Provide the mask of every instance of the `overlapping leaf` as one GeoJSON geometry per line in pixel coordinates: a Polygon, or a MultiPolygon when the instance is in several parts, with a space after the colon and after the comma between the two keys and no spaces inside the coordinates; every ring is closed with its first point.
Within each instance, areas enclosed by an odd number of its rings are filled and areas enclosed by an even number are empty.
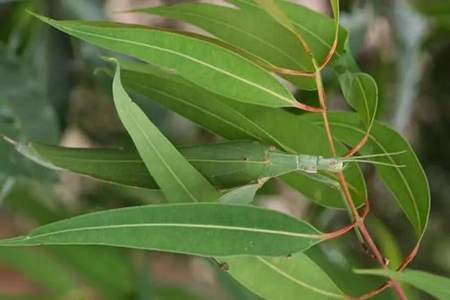
{"type": "MultiPolygon", "coordinates": [[[[304,51],[302,46],[293,34],[281,26],[263,11],[259,9],[235,9],[227,7],[202,3],[181,3],[183,4],[154,7],[137,10],[143,12],[177,19],[197,26],[207,31],[220,39],[253,55],[268,65],[272,65],[276,67],[296,70],[313,71],[310,58],[304,51]]],[[[332,21],[329,17],[312,11],[300,5],[294,5],[291,9],[295,9],[295,14],[301,21],[301,27],[308,32],[307,37],[318,42],[311,42],[312,51],[322,62],[327,52],[326,47],[332,48],[334,36],[330,32],[332,21]]],[[[286,76],[286,78],[303,89],[316,89],[314,78],[301,76],[286,76]]],[[[339,51],[342,51],[347,32],[341,28],[343,36],[340,40],[339,51]]],[[[230,1],[235,4],[246,5],[237,1],[230,1]]]]}
{"type": "MultiPolygon", "coordinates": [[[[290,1],[282,0],[275,0],[274,3],[283,11],[305,40],[311,49],[316,59],[319,63],[324,61],[333,45],[336,34],[336,21],[321,14],[290,1]]],[[[339,33],[335,55],[339,58],[345,51],[345,47],[348,38],[348,34],[345,28],[339,27],[339,33]]],[[[260,11],[263,9],[258,6],[254,0],[226,0],[229,2],[234,4],[244,10],[249,11],[260,11]]],[[[336,6],[336,1],[332,0],[333,11],[336,6]]],[[[305,60],[310,58],[306,55],[304,55],[305,60]]],[[[311,71],[313,70],[311,66],[311,71]]]]}
{"type": "Polygon", "coordinates": [[[213,201],[219,199],[219,194],[215,188],[188,162],[147,117],[143,111],[134,103],[123,88],[121,83],[120,66],[117,65],[113,83],[113,95],[115,104],[119,117],[133,140],[142,159],[147,168],[154,176],[157,183],[162,189],[168,200],[173,202],[188,201],[213,201]]]}
{"type": "Polygon", "coordinates": [[[76,37],[101,47],[138,58],[138,59],[170,69],[193,82],[211,91],[228,97],[233,100],[260,105],[274,107],[290,107],[295,106],[296,100],[289,91],[268,72],[254,63],[234,52],[204,39],[195,38],[191,36],[171,31],[134,25],[99,22],[73,21],[58,21],[39,16],[41,20],[58,29],[76,37]]]}
{"type": "MultiPolygon", "coordinates": [[[[177,76],[149,66],[126,64],[122,63],[125,69],[123,73],[123,81],[127,87],[140,93],[199,124],[211,131],[226,138],[234,140],[250,139],[262,141],[266,143],[276,145],[281,149],[287,152],[329,156],[329,148],[325,134],[321,128],[299,118],[294,114],[281,110],[240,103],[231,100],[211,93],[197,86],[193,85],[177,76]]],[[[318,176],[310,176],[300,173],[295,173],[282,177],[290,184],[316,202],[326,206],[344,208],[340,191],[336,188],[335,181],[326,174],[318,176]]],[[[366,196],[366,187],[360,171],[356,166],[352,165],[344,171],[350,183],[352,195],[357,205],[363,204],[366,196]]],[[[347,150],[338,142],[337,146],[340,154],[344,154],[347,150]]]]}
{"type": "Polygon", "coordinates": [[[0,246],[66,245],[105,245],[193,254],[208,256],[225,256],[242,254],[275,256],[284,255],[304,250],[319,242],[322,238],[321,233],[310,225],[286,215],[273,211],[250,206],[197,203],[191,204],[173,204],[144,206],[104,211],[80,216],[64,220],[40,227],[32,231],[26,236],[0,242],[0,246]]]}
{"type": "MultiPolygon", "coordinates": [[[[384,153],[386,154],[404,151],[404,153],[397,155],[388,155],[382,158],[376,158],[380,161],[398,165],[398,167],[377,166],[377,169],[384,183],[391,192],[399,205],[415,229],[416,234],[419,239],[422,237],[428,221],[430,208],[430,194],[427,179],[423,170],[413,150],[407,141],[397,132],[382,123],[375,122],[366,146],[361,149],[361,154],[384,153]]],[[[358,142],[366,132],[361,129],[361,124],[357,115],[352,113],[330,113],[329,117],[333,132],[336,138],[348,144],[354,144],[358,142]]],[[[320,119],[315,116],[310,114],[303,117],[306,120],[316,123],[320,126],[320,119]]]]}

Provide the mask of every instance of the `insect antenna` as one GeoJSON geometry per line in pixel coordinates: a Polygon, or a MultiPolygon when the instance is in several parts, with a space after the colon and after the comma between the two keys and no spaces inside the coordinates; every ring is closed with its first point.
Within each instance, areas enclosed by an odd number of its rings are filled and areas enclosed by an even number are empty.
{"type": "Polygon", "coordinates": [[[407,152],[405,151],[397,151],[399,152],[395,152],[379,153],[366,155],[356,156],[351,157],[342,159],[342,161],[346,163],[351,162],[365,163],[369,163],[375,165],[385,166],[392,167],[407,167],[404,165],[400,165],[392,163],[373,160],[370,158],[380,158],[393,156],[403,154],[407,152]]]}
{"type": "Polygon", "coordinates": [[[390,163],[377,161],[371,160],[366,160],[350,159],[346,159],[342,161],[345,163],[353,162],[360,163],[368,163],[376,165],[386,166],[391,167],[395,167],[399,168],[406,167],[406,165],[401,165],[390,163]]]}
{"type": "Polygon", "coordinates": [[[365,155],[349,157],[349,159],[357,159],[361,158],[363,159],[368,158],[381,157],[385,157],[398,155],[403,154],[407,152],[406,150],[402,150],[404,151],[392,152],[381,153],[365,155]]]}

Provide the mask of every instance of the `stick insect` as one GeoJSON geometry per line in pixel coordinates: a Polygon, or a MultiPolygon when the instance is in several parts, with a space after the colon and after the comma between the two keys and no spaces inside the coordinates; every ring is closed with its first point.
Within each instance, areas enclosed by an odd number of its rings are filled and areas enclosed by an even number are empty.
{"type": "MultiPolygon", "coordinates": [[[[400,154],[404,152],[375,154],[346,158],[330,158],[316,155],[292,154],[280,151],[275,148],[258,142],[246,141],[232,141],[220,143],[179,148],[180,153],[212,183],[219,188],[231,188],[244,185],[264,179],[276,177],[293,172],[305,172],[320,177],[319,172],[336,172],[343,171],[349,163],[368,163],[391,167],[402,167],[402,166],[374,160],[372,158],[386,157],[400,154]]],[[[60,170],[67,170],[99,179],[129,185],[153,189],[158,187],[151,177],[138,153],[134,150],[114,149],[91,149],[67,148],[36,143],[20,143],[5,137],[3,138],[13,145],[24,156],[45,167],[60,170]]]]}

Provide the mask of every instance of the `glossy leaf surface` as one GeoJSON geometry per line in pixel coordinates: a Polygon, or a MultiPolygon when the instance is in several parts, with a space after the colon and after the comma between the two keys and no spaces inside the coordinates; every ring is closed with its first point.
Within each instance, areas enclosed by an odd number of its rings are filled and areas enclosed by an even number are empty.
{"type": "Polygon", "coordinates": [[[45,225],[32,231],[27,236],[1,241],[0,246],[68,245],[103,245],[174,252],[208,256],[251,255],[258,255],[279,256],[304,250],[319,242],[321,238],[320,232],[308,224],[281,213],[251,206],[197,203],[189,204],[154,205],[110,210],[88,214],[45,225]]]}
{"type": "MultiPolygon", "coordinates": [[[[136,11],[172,18],[192,24],[201,28],[223,41],[248,53],[268,65],[273,65],[277,67],[299,70],[310,69],[310,63],[303,55],[304,50],[293,35],[284,28],[275,22],[266,14],[262,11],[258,10],[251,11],[204,3],[182,3],[174,5],[167,5],[142,9],[136,11]]],[[[315,89],[314,78],[294,76],[285,76],[291,82],[304,89],[315,89]]],[[[305,9],[301,6],[300,10],[305,9]]],[[[327,17],[319,15],[324,18],[327,17]]]]}
{"type": "Polygon", "coordinates": [[[205,40],[167,30],[151,28],[142,26],[100,22],[74,21],[58,21],[39,16],[41,20],[58,29],[76,37],[101,47],[124,54],[132,56],[144,61],[162,66],[173,71],[195,83],[211,91],[238,101],[273,107],[290,107],[295,105],[296,101],[290,92],[267,71],[245,58],[230,50],[205,40]]]}
{"type": "Polygon", "coordinates": [[[113,83],[113,96],[116,108],[123,124],[132,138],[141,157],[148,170],[153,174],[157,183],[162,189],[168,200],[173,202],[188,201],[214,201],[219,198],[219,194],[211,184],[188,162],[147,117],[143,111],[134,103],[122,86],[120,75],[120,66],[117,65],[116,72],[113,83]]]}
{"type": "MultiPolygon", "coordinates": [[[[267,108],[235,102],[221,96],[215,95],[176,76],[149,66],[128,64],[122,64],[125,69],[123,74],[125,86],[142,94],[219,135],[231,140],[253,139],[277,146],[288,153],[297,153],[330,156],[329,148],[325,134],[321,128],[303,120],[296,115],[283,110],[267,108]]],[[[314,201],[325,206],[341,208],[345,208],[340,192],[335,185],[324,182],[323,177],[311,176],[297,172],[284,177],[291,185],[314,201]]],[[[344,171],[350,183],[352,195],[357,205],[363,204],[366,196],[366,187],[360,171],[356,166],[352,165],[344,171]]],[[[347,150],[342,144],[337,144],[339,153],[343,155],[347,150]]],[[[326,178],[336,183],[333,177],[326,178]]]]}

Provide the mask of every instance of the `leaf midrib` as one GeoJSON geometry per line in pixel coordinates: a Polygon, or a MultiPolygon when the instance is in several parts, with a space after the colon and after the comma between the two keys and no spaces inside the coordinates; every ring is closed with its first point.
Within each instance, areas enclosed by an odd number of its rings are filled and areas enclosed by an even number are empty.
{"type": "MultiPolygon", "coordinates": [[[[123,106],[125,112],[127,113],[129,118],[141,132],[145,139],[150,145],[155,153],[166,168],[176,181],[194,202],[198,202],[198,201],[188,188],[185,185],[178,177],[172,169],[170,165],[166,162],[162,155],[159,152],[151,140],[151,139],[147,134],[146,132],[135,119],[130,111],[132,105],[133,106],[140,110],[140,108],[134,103],[130,100],[129,99],[125,99],[131,106],[127,105],[123,106]]],[[[125,93],[123,90],[120,92],[125,93]]]]}
{"type": "Polygon", "coordinates": [[[253,233],[259,233],[302,238],[314,239],[319,240],[323,239],[323,235],[317,234],[308,234],[288,231],[267,229],[261,229],[248,227],[220,225],[187,223],[134,223],[130,224],[104,225],[74,228],[73,228],[44,233],[35,235],[31,235],[24,237],[24,240],[30,240],[55,235],[66,233],[82,231],[103,230],[123,228],[156,227],[170,227],[189,228],[212,229],[235,231],[241,231],[253,233]]]}
{"type": "Polygon", "coordinates": [[[295,283],[305,288],[326,296],[337,299],[344,299],[345,297],[344,295],[336,294],[332,292],[325,291],[316,287],[313,286],[305,282],[293,277],[265,259],[263,257],[257,256],[256,258],[259,260],[268,267],[282,276],[295,283]]]}
{"type": "Polygon", "coordinates": [[[208,16],[196,13],[190,12],[178,11],[176,12],[182,15],[190,16],[202,18],[215,23],[229,28],[241,33],[250,37],[271,48],[280,53],[287,58],[297,67],[304,67],[299,64],[294,58],[283,50],[284,49],[279,48],[263,39],[262,39],[248,31],[241,30],[240,28],[233,26],[229,23],[223,22],[221,20],[217,20],[208,16]]]}
{"type": "MultiPolygon", "coordinates": [[[[209,114],[210,115],[216,118],[246,134],[255,138],[255,139],[260,141],[263,140],[261,137],[249,132],[244,128],[240,126],[236,126],[235,124],[230,122],[218,115],[210,111],[183,99],[165,92],[157,91],[159,90],[137,83],[132,83],[144,89],[148,89],[175,99],[187,105],[198,109],[209,114]]],[[[240,112],[229,106],[227,107],[252,125],[256,127],[262,134],[269,138],[285,150],[289,152],[295,153],[296,151],[282,142],[272,135],[259,125],[245,115],[240,112]]]]}

